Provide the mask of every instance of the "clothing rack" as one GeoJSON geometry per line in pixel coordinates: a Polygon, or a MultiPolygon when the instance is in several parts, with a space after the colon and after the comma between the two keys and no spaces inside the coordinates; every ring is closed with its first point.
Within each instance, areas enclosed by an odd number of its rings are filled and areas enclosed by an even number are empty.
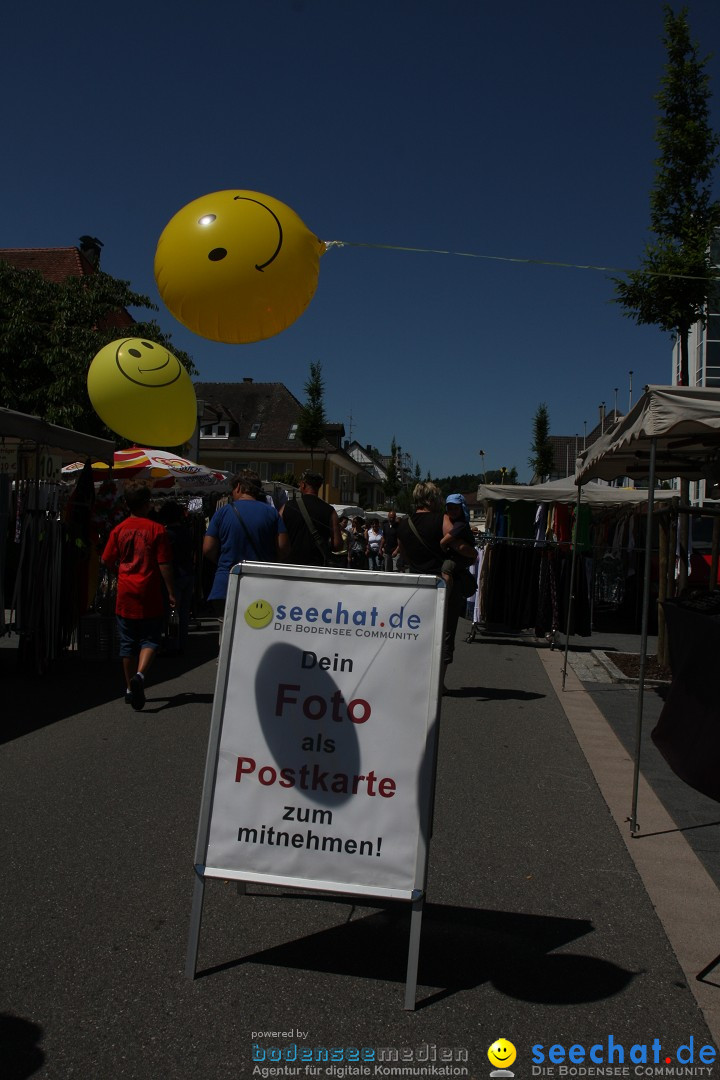
{"type": "MultiPolygon", "coordinates": [[[[532,628],[537,636],[545,638],[554,646],[569,599],[571,544],[563,541],[525,537],[498,537],[489,535],[480,546],[481,554],[478,597],[474,613],[474,629],[479,625],[501,627],[506,631],[517,632],[532,628]]],[[[590,590],[576,617],[576,632],[585,635],[590,634],[590,590]]]]}

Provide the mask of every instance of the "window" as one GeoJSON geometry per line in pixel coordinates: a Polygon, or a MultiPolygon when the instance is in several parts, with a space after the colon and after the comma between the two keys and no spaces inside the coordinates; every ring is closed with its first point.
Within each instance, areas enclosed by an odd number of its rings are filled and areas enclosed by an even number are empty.
{"type": "Polygon", "coordinates": [[[709,387],[716,387],[720,386],[720,341],[710,341],[706,342],[705,365],[705,385],[709,387]]]}
{"type": "Polygon", "coordinates": [[[249,439],[256,439],[261,427],[261,423],[256,423],[252,425],[252,428],[249,434],[249,439]]]}
{"type": "Polygon", "coordinates": [[[296,438],[298,425],[297,423],[291,425],[290,429],[287,436],[288,440],[293,440],[296,438]]]}
{"type": "Polygon", "coordinates": [[[203,438],[223,438],[227,439],[229,436],[229,423],[224,422],[222,423],[207,424],[202,425],[200,433],[203,438]]]}

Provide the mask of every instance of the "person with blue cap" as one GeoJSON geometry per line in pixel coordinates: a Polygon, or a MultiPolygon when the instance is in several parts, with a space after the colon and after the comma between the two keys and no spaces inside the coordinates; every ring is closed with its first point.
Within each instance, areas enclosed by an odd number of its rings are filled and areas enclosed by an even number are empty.
{"type": "MultiPolygon", "coordinates": [[[[456,493],[447,496],[445,503],[445,512],[451,523],[450,531],[446,529],[440,543],[441,548],[447,554],[454,564],[466,569],[475,564],[477,557],[473,535],[469,523],[470,517],[468,507],[462,494],[456,493]]],[[[448,573],[453,571],[448,567],[448,573]]]]}
{"type": "Polygon", "coordinates": [[[466,599],[473,595],[477,587],[476,578],[470,573],[470,569],[477,561],[477,552],[474,537],[469,524],[470,516],[466,502],[462,494],[454,493],[446,497],[445,513],[451,524],[451,529],[445,530],[440,546],[448,557],[443,564],[443,572],[453,575],[454,586],[466,599]]]}
{"type": "Polygon", "coordinates": [[[413,491],[414,511],[403,520],[398,528],[399,553],[412,572],[436,574],[443,577],[448,587],[442,650],[442,688],[445,693],[444,677],[447,666],[452,663],[458,621],[466,606],[466,594],[462,588],[462,577],[471,578],[464,567],[460,567],[455,558],[466,557],[465,567],[475,559],[475,550],[471,532],[470,546],[462,535],[451,536],[457,524],[466,525],[461,507],[452,502],[453,511],[443,513],[441,491],[430,481],[417,483],[413,491]],[[450,516],[460,510],[458,523],[450,516]]]}

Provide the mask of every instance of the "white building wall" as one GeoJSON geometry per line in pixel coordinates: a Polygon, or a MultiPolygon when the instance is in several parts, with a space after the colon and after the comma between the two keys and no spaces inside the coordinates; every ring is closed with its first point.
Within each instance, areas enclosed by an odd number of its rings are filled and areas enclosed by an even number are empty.
{"type": "MultiPolygon", "coordinates": [[[[706,324],[698,322],[692,327],[688,338],[689,382],[690,386],[720,387],[720,281],[711,284],[709,291],[706,324]]],[[[710,256],[716,273],[720,279],[720,229],[716,229],[711,244],[710,256]]],[[[678,338],[674,344],[672,356],[672,385],[678,385],[680,369],[680,343],[678,338]]],[[[705,498],[705,481],[690,483],[690,502],[696,504],[702,504],[705,498]]]]}

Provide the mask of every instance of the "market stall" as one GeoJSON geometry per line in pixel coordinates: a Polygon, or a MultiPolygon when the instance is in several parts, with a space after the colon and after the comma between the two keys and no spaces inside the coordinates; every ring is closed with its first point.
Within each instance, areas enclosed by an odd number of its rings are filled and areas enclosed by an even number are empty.
{"type": "MultiPolygon", "coordinates": [[[[637,535],[643,532],[647,490],[617,488],[604,483],[589,483],[584,487],[582,506],[577,508],[578,489],[572,477],[535,485],[479,485],[477,499],[488,507],[486,534],[479,539],[482,561],[479,596],[480,616],[485,623],[501,624],[511,629],[534,627],[538,636],[551,636],[563,625],[572,605],[572,633],[589,634],[595,608],[618,608],[630,600],[629,583],[637,579],[637,535]],[[576,573],[572,540],[575,521],[579,521],[580,571],[576,573]]],[[[669,500],[673,492],[656,492],[656,500],[669,500]]]]}
{"type": "Polygon", "coordinates": [[[0,436],[3,452],[3,466],[0,472],[0,633],[9,633],[11,624],[19,635],[20,657],[41,672],[57,654],[76,625],[78,584],[84,569],[83,552],[79,542],[90,507],[79,497],[75,500],[71,521],[62,517],[59,485],[54,478],[54,463],[59,463],[61,453],[69,451],[91,455],[102,461],[111,461],[115,445],[111,441],[54,425],[39,418],[0,407],[0,436]]]}
{"type": "MultiPolygon", "coordinates": [[[[648,514],[652,514],[655,494],[654,485],[658,479],[679,477],[690,480],[706,479],[716,483],[720,475],[720,388],[650,386],[632,410],[578,458],[575,480],[578,485],[579,501],[589,481],[599,478],[610,479],[619,477],[648,478],[648,514]]],[[[651,534],[648,530],[644,573],[640,664],[635,737],[635,761],[630,831],[637,832],[637,809],[650,597],[651,534]]]]}

